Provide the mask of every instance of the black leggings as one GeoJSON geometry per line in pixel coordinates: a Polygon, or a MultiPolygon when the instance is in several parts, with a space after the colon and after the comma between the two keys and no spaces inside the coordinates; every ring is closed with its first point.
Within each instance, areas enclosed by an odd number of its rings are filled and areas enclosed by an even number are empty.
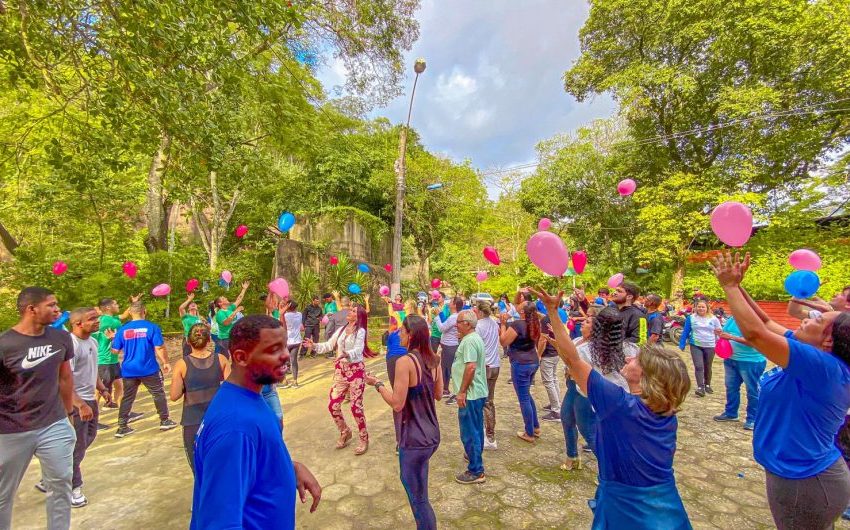
{"type": "Polygon", "coordinates": [[[712,364],[715,353],[715,347],[704,347],[696,346],[692,344],[690,350],[694,366],[695,375],[698,388],[703,388],[708,384],[710,387],[712,376],[712,364]]]}
{"type": "Polygon", "coordinates": [[[288,345],[290,356],[290,365],[292,376],[296,382],[298,378],[299,369],[298,364],[299,350],[303,348],[299,343],[294,345],[288,345]]]}
{"type": "Polygon", "coordinates": [[[842,458],[838,458],[831,466],[817,475],[803,479],[785,479],[766,470],[766,486],[769,505],[775,524],[779,530],[802,529],[820,530],[833,528],[833,524],[847,507],[850,500],[850,472],[842,458]]]}
{"type": "Polygon", "coordinates": [[[195,471],[194,460],[194,440],[200,426],[201,425],[183,425],[183,439],[184,449],[191,469],[194,475],[195,471]]]}
{"type": "Polygon", "coordinates": [[[400,477],[408,498],[418,530],[436,530],[437,526],[435,513],[429,499],[428,490],[429,460],[438,447],[430,447],[428,448],[399,448],[400,477]]]}
{"type": "MultiPolygon", "coordinates": [[[[452,366],[458,346],[458,345],[449,346],[445,345],[441,345],[441,364],[443,375],[444,389],[444,393],[451,393],[449,382],[451,378],[451,370],[452,366]]],[[[459,387],[460,382],[457,382],[459,387]]]]}

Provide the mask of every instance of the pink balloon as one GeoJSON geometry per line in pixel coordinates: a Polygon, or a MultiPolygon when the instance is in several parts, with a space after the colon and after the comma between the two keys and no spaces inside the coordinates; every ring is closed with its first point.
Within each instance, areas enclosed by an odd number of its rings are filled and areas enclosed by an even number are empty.
{"type": "Polygon", "coordinates": [[[248,227],[245,225],[239,225],[235,230],[235,236],[238,238],[243,238],[248,232],[248,227]]]}
{"type": "Polygon", "coordinates": [[[487,280],[488,278],[488,273],[485,271],[481,271],[476,274],[476,279],[478,282],[482,282],[487,280]]]}
{"type": "Polygon", "coordinates": [[[712,211],[710,219],[712,229],[716,236],[724,243],[730,246],[737,247],[741,247],[748,241],[752,234],[753,219],[751,210],[745,205],[741,203],[733,201],[728,201],[719,205],[712,211]]]}
{"type": "Polygon", "coordinates": [[[268,289],[273,293],[277,295],[282,298],[288,297],[290,293],[290,288],[288,283],[285,279],[281,278],[277,278],[268,283],[268,289]]]}
{"type": "Polygon", "coordinates": [[[431,286],[435,289],[439,289],[441,287],[442,283],[442,281],[438,278],[434,278],[431,282],[431,286]]]}
{"type": "Polygon", "coordinates": [[[722,359],[726,359],[731,357],[734,352],[730,340],[721,338],[716,341],[715,350],[715,354],[722,359]]]}
{"type": "Polygon", "coordinates": [[[438,300],[441,298],[441,294],[437,290],[433,290],[431,293],[432,299],[437,300],[438,300]]]}
{"type": "Polygon", "coordinates": [[[820,269],[822,265],[821,258],[813,251],[806,249],[800,249],[790,253],[788,260],[791,266],[798,270],[816,271],[820,269]]]}
{"type": "Polygon", "coordinates": [[[608,287],[612,289],[616,289],[618,287],[623,283],[624,279],[624,275],[621,273],[616,273],[609,278],[607,282],[608,287]]]}
{"type": "Polygon", "coordinates": [[[321,324],[326,326],[327,325],[329,320],[328,315],[326,315],[322,317],[321,324]]]}
{"type": "Polygon", "coordinates": [[[387,296],[390,294],[390,290],[388,286],[385,285],[381,285],[379,289],[379,294],[382,296],[387,296]]]}
{"type": "Polygon", "coordinates": [[[586,252],[582,251],[575,251],[572,256],[572,260],[573,268],[576,274],[582,274],[586,266],[587,262],[587,256],[586,252]]]}
{"type": "Polygon", "coordinates": [[[392,269],[392,265],[388,263],[384,265],[384,269],[388,272],[391,272],[393,268],[392,269]]]}
{"type": "Polygon", "coordinates": [[[526,247],[527,254],[532,262],[545,273],[554,276],[560,277],[567,271],[569,264],[569,253],[562,239],[551,232],[545,231],[539,231],[532,235],[528,241],[526,247]]]}
{"type": "Polygon", "coordinates": [[[338,264],[339,261],[337,256],[331,256],[329,259],[329,263],[334,266],[338,264]]]}
{"type": "Polygon", "coordinates": [[[171,288],[169,284],[164,283],[156,286],[152,289],[151,294],[155,296],[160,297],[166,296],[171,293],[171,288]]]}
{"type": "Polygon", "coordinates": [[[546,218],[543,218],[539,221],[538,226],[538,231],[544,231],[548,230],[551,226],[552,223],[550,219],[546,218]]]}
{"type": "Polygon", "coordinates": [[[122,264],[122,268],[123,272],[127,277],[131,278],[135,278],[138,272],[138,268],[136,264],[132,261],[128,261],[122,264]]]}
{"type": "Polygon", "coordinates": [[[567,322],[567,327],[569,331],[574,331],[575,327],[575,322],[571,319],[570,318],[567,322]]]}
{"type": "Polygon", "coordinates": [[[500,259],[498,251],[493,247],[488,246],[483,249],[483,255],[485,259],[494,265],[500,265],[500,259]]]}
{"type": "Polygon", "coordinates": [[[199,280],[195,278],[192,278],[188,280],[186,284],[185,289],[187,293],[191,293],[195,291],[199,285],[199,280]]]}
{"type": "Polygon", "coordinates": [[[227,270],[223,270],[221,274],[221,279],[223,279],[228,284],[232,282],[233,276],[231,272],[227,270]]]}
{"type": "Polygon", "coordinates": [[[52,271],[54,275],[59,276],[63,275],[68,269],[68,265],[63,261],[58,261],[53,264],[52,271]]]}
{"type": "Polygon", "coordinates": [[[636,182],[631,179],[624,179],[618,183],[617,189],[619,194],[622,196],[629,196],[635,191],[636,187],[636,182]]]}

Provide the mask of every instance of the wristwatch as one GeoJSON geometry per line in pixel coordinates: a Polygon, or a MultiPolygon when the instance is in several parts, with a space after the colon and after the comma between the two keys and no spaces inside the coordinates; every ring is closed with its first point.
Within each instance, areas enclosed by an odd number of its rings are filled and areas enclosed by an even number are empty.
{"type": "Polygon", "coordinates": [[[384,383],[380,381],[379,381],[375,383],[376,392],[377,390],[378,392],[380,388],[384,386],[384,383]]]}

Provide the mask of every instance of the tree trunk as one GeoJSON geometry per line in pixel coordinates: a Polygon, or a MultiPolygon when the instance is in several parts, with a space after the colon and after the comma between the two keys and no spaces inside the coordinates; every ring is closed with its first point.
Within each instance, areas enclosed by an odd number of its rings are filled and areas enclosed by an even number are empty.
{"type": "Polygon", "coordinates": [[[2,243],[2,249],[0,249],[0,258],[8,259],[12,259],[19,244],[15,238],[8,231],[1,221],[0,223],[0,243],[2,243]]]}
{"type": "Polygon", "coordinates": [[[680,257],[676,263],[676,267],[673,273],[671,280],[670,299],[672,300],[674,307],[678,308],[682,307],[683,299],[683,294],[685,261],[684,257],[680,257]]]}
{"type": "Polygon", "coordinates": [[[160,145],[153,156],[147,178],[148,189],[146,195],[145,214],[148,231],[144,244],[149,253],[167,250],[167,244],[168,218],[167,214],[169,209],[165,197],[163,185],[163,176],[167,163],[167,151],[170,145],[170,137],[163,133],[161,137],[160,145]]]}
{"type": "Polygon", "coordinates": [[[209,175],[210,183],[210,193],[212,210],[212,218],[208,219],[203,207],[193,193],[190,197],[190,205],[193,217],[198,228],[202,244],[208,255],[208,263],[211,271],[217,271],[222,243],[226,235],[227,225],[234,211],[240,196],[240,190],[235,190],[226,211],[223,210],[217,184],[217,172],[211,171],[209,175]]]}

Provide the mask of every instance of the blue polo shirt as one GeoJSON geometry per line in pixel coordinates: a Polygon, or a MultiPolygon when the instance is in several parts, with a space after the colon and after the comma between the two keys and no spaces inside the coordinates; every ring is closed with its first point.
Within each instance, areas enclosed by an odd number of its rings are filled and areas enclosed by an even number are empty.
{"type": "Polygon", "coordinates": [[[771,473],[787,479],[801,479],[814,476],[826,469],[841,457],[833,439],[843,423],[850,404],[850,369],[839,359],[810,345],[796,341],[788,331],[786,337],[789,349],[789,361],[785,369],[777,367],[767,372],[761,377],[759,403],[753,442],[755,460],[771,473]]]}
{"type": "Polygon", "coordinates": [[[234,529],[295,529],[296,488],[294,466],[281,435],[279,421],[260,394],[225,381],[210,404],[195,439],[195,476],[191,530],[234,529]]]}
{"type": "Polygon", "coordinates": [[[123,359],[121,363],[121,373],[123,377],[145,377],[159,372],[160,368],[155,356],[155,348],[164,344],[161,328],[157,325],[144,319],[130,321],[116,330],[111,349],[123,351],[123,359]]]}

